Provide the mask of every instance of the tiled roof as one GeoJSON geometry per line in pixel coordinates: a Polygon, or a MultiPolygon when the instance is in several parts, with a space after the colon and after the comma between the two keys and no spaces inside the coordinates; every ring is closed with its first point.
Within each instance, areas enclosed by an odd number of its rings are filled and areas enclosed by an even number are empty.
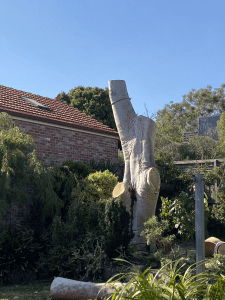
{"type": "Polygon", "coordinates": [[[84,130],[100,133],[113,136],[118,137],[118,133],[114,130],[74,108],[64,103],[59,100],[59,95],[57,95],[55,99],[48,98],[22,91],[0,85],[0,112],[6,112],[13,116],[41,121],[79,129],[84,130]],[[43,109],[33,105],[26,101],[21,97],[32,99],[36,101],[46,107],[50,110],[43,109]]]}

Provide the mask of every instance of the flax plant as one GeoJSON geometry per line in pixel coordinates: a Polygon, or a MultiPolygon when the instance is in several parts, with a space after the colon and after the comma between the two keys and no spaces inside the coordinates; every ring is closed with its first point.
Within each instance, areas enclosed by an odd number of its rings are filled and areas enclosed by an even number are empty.
{"type": "Polygon", "coordinates": [[[187,268],[183,275],[180,271],[181,271],[185,264],[180,265],[180,259],[174,262],[170,262],[164,266],[159,270],[153,270],[149,267],[143,273],[136,267],[127,261],[120,259],[116,259],[122,262],[128,263],[130,266],[130,272],[126,273],[121,273],[111,278],[107,283],[113,286],[115,292],[107,299],[118,300],[132,299],[139,300],[183,300],[221,300],[225,299],[225,277],[216,275],[213,277],[209,277],[209,274],[203,273],[196,275],[196,264],[193,265],[187,268]],[[117,281],[123,281],[127,279],[127,282],[119,285],[117,281]]]}

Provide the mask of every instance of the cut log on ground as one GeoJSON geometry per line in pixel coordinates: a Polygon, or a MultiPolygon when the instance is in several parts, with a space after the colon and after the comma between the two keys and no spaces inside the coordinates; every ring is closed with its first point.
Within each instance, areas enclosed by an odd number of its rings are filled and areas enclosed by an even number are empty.
{"type": "MultiPolygon", "coordinates": [[[[53,280],[53,281],[50,288],[50,298],[53,299],[61,299],[80,300],[97,299],[101,299],[105,297],[108,297],[113,294],[115,290],[109,285],[104,284],[106,283],[96,283],[77,281],[59,277],[58,277],[53,280]]],[[[115,287],[118,287],[122,285],[118,283],[115,287]]]]}

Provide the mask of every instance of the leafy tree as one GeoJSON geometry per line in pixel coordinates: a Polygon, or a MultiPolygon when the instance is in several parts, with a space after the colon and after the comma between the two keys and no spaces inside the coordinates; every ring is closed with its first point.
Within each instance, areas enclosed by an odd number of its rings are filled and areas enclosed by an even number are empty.
{"type": "MultiPolygon", "coordinates": [[[[170,158],[161,157],[156,160],[156,164],[160,174],[161,179],[161,183],[159,197],[169,197],[170,199],[174,197],[179,194],[182,190],[183,192],[186,187],[187,190],[189,186],[193,181],[191,177],[191,179],[184,174],[181,169],[178,168],[174,163],[172,159],[170,158]]],[[[158,205],[160,205],[160,201],[158,201],[158,205]]]]}
{"type": "Polygon", "coordinates": [[[221,114],[220,121],[218,121],[217,125],[219,140],[219,150],[223,156],[224,158],[225,154],[225,112],[224,112],[221,114]]]}
{"type": "MultiPolygon", "coordinates": [[[[180,103],[173,103],[172,101],[161,110],[157,111],[157,119],[156,123],[157,127],[156,143],[155,146],[156,157],[161,157],[172,158],[173,160],[196,159],[208,159],[217,157],[221,157],[220,149],[216,148],[218,143],[209,137],[201,136],[196,136],[191,138],[188,143],[183,143],[183,132],[198,131],[198,117],[209,116],[221,113],[225,110],[225,96],[224,92],[225,84],[222,84],[221,87],[212,91],[212,86],[207,86],[207,88],[196,90],[191,90],[188,94],[183,96],[183,101],[180,103]]],[[[222,132],[220,136],[224,136],[222,132]]]]}
{"type": "Polygon", "coordinates": [[[178,151],[180,156],[178,160],[183,160],[187,159],[194,160],[199,160],[212,159],[220,157],[220,154],[217,148],[218,148],[218,141],[215,140],[210,137],[206,136],[195,136],[190,138],[188,143],[182,143],[178,145],[178,151]]]}
{"type": "Polygon", "coordinates": [[[213,92],[212,87],[208,85],[207,87],[199,90],[192,89],[188,94],[183,96],[183,101],[180,103],[173,103],[172,101],[168,104],[161,110],[157,111],[157,135],[160,136],[167,137],[169,141],[178,142],[182,142],[183,138],[183,133],[186,132],[198,130],[198,118],[205,116],[210,116],[221,113],[225,110],[225,96],[224,92],[225,84],[222,84],[220,88],[216,88],[213,92]]]}
{"type": "Polygon", "coordinates": [[[66,103],[71,106],[76,108],[80,111],[110,127],[111,128],[117,130],[116,127],[112,110],[109,98],[109,92],[108,88],[102,89],[97,87],[91,88],[93,87],[87,87],[79,86],[70,90],[68,94],[62,92],[60,95],[60,100],[66,103]]]}

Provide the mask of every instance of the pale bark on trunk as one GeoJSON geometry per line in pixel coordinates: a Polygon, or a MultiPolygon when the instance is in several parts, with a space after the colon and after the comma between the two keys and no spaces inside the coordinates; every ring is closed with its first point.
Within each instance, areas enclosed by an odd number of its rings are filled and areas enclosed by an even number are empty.
{"type": "Polygon", "coordinates": [[[59,277],[58,277],[53,280],[53,281],[50,288],[50,298],[53,299],[69,299],[78,300],[99,299],[106,298],[113,294],[115,290],[115,288],[117,288],[123,284],[118,283],[112,287],[108,284],[104,283],[96,283],[77,281],[59,277]]]}
{"type": "Polygon", "coordinates": [[[146,244],[146,239],[140,234],[144,229],[144,223],[155,214],[156,207],[160,186],[160,177],[159,173],[155,167],[154,151],[155,135],[156,134],[155,123],[152,119],[144,116],[138,116],[134,110],[127,92],[125,80],[113,80],[109,82],[109,94],[115,121],[120,138],[124,155],[125,167],[123,182],[123,185],[119,184],[114,188],[113,196],[118,196],[120,193],[125,200],[127,211],[133,216],[132,225],[132,229],[135,235],[132,243],[140,246],[141,247],[146,244]],[[136,196],[136,201],[132,203],[129,190],[131,187],[134,191],[136,196]]]}

